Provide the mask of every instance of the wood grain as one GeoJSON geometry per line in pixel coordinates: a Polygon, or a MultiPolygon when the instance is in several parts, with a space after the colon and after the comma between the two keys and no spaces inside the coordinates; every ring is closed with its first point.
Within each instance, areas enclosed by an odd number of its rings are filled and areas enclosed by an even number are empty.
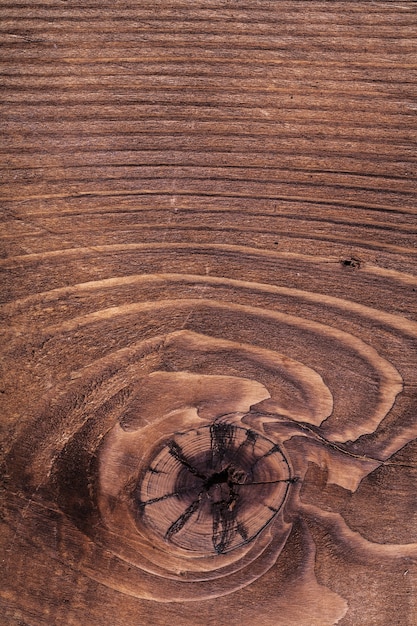
{"type": "Polygon", "coordinates": [[[415,2],[233,1],[83,2],[17,0],[0,4],[2,98],[1,141],[2,401],[1,624],[17,626],[250,625],[259,626],[413,626],[416,622],[417,499],[417,363],[416,6],[415,2]]]}

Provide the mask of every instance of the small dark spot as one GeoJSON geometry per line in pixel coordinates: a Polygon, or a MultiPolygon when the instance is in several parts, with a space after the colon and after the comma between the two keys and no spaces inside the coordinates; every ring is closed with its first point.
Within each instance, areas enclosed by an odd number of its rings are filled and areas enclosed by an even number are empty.
{"type": "Polygon", "coordinates": [[[343,267],[353,269],[359,269],[361,266],[361,261],[358,259],[354,257],[349,257],[351,258],[341,260],[340,262],[342,266],[343,267]]]}

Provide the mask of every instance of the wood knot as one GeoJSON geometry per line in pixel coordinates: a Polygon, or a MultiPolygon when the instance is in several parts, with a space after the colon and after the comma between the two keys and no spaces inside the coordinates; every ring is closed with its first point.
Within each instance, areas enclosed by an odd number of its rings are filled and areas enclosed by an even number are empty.
{"type": "Polygon", "coordinates": [[[177,434],[161,444],[151,457],[151,462],[142,474],[133,491],[133,500],[139,523],[165,541],[183,549],[206,554],[223,554],[247,543],[253,539],[266,527],[282,508],[293,480],[287,458],[279,445],[252,430],[223,421],[177,434]]]}

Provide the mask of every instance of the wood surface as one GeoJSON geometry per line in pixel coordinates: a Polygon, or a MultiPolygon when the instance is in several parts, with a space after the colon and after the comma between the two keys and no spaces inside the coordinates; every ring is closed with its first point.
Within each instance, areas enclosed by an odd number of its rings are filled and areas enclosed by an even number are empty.
{"type": "Polygon", "coordinates": [[[417,3],[410,1],[270,1],[198,0],[114,1],[7,0],[0,3],[2,108],[1,131],[2,407],[1,624],[17,626],[244,626],[411,626],[416,624],[417,485],[417,271],[416,100],[417,3]]]}

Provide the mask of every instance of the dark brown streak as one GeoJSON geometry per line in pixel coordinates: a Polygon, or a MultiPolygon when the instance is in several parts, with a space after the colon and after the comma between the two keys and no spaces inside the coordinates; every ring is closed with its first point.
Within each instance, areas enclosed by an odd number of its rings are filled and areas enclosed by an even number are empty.
{"type": "Polygon", "coordinates": [[[207,477],[203,475],[195,468],[191,465],[184,455],[181,447],[174,441],[170,441],[167,445],[169,450],[169,453],[177,460],[188,469],[188,471],[197,477],[204,481],[205,481],[207,477]]]}
{"type": "Polygon", "coordinates": [[[213,469],[214,468],[223,461],[224,458],[231,448],[235,437],[236,427],[229,423],[225,422],[214,422],[210,427],[211,448],[212,456],[211,464],[213,469]]]}
{"type": "Polygon", "coordinates": [[[236,525],[236,530],[240,535],[245,542],[247,541],[248,537],[248,532],[246,528],[242,522],[238,522],[236,525]]]}
{"type": "Polygon", "coordinates": [[[214,548],[218,554],[224,553],[231,543],[233,535],[236,531],[234,525],[236,514],[233,506],[236,502],[237,496],[232,489],[228,500],[215,503],[212,504],[213,524],[213,544],[214,548]]]}
{"type": "Polygon", "coordinates": [[[150,472],[153,474],[166,474],[166,472],[159,470],[155,468],[149,467],[148,470],[150,472]]]}
{"type": "Polygon", "coordinates": [[[241,487],[249,486],[264,485],[282,483],[294,484],[300,480],[299,477],[290,477],[292,478],[273,480],[275,481],[260,481],[245,483],[231,483],[234,484],[238,485],[241,487]]]}
{"type": "Polygon", "coordinates": [[[204,490],[199,493],[198,498],[193,501],[188,507],[184,513],[170,526],[166,533],[166,539],[171,539],[172,535],[178,533],[184,526],[194,513],[198,510],[204,491],[204,490]]]}
{"type": "Polygon", "coordinates": [[[258,436],[256,432],[250,429],[249,428],[246,432],[246,439],[239,445],[234,454],[230,462],[232,464],[235,460],[243,448],[244,448],[248,445],[252,445],[253,449],[258,438],[258,436]]]}
{"type": "Polygon", "coordinates": [[[139,501],[138,505],[140,508],[144,508],[145,506],[154,504],[172,497],[178,497],[178,496],[186,494],[190,492],[190,489],[184,490],[186,489],[182,490],[177,490],[179,491],[169,493],[162,496],[145,501],[139,501]]]}
{"type": "Polygon", "coordinates": [[[282,454],[281,448],[280,448],[279,444],[275,444],[271,449],[261,456],[256,459],[251,467],[252,471],[257,464],[259,462],[263,459],[268,457],[269,456],[278,452],[285,458],[282,454]]]}

